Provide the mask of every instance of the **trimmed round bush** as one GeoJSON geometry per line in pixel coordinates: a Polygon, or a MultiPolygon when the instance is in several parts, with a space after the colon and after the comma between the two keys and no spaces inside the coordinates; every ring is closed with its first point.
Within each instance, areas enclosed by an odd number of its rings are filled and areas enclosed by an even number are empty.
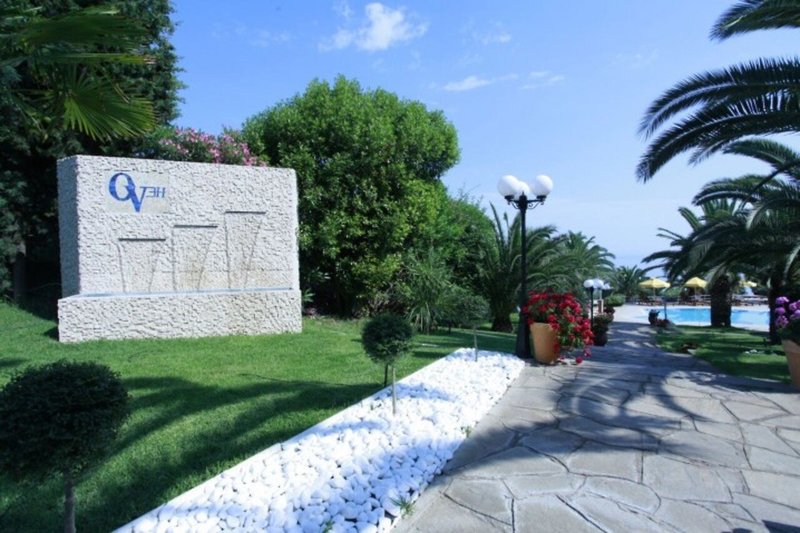
{"type": "Polygon", "coordinates": [[[27,478],[38,480],[59,474],[69,477],[75,476],[99,460],[106,452],[128,415],[128,394],[118,376],[105,366],[93,363],[81,363],[62,360],[41,367],[31,368],[13,377],[0,392],[0,469],[16,480],[27,478]]]}
{"type": "Polygon", "coordinates": [[[378,315],[370,319],[365,325],[362,332],[362,344],[367,354],[373,361],[387,365],[394,365],[395,361],[410,351],[412,334],[412,328],[408,320],[400,316],[386,313],[378,315]]]}

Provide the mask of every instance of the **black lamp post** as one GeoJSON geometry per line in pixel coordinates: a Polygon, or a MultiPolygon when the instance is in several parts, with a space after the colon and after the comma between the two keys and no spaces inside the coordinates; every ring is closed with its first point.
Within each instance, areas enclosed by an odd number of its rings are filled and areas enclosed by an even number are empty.
{"type": "Polygon", "coordinates": [[[593,324],[594,296],[594,292],[597,287],[599,280],[593,279],[589,279],[584,281],[583,285],[585,289],[590,300],[590,324],[594,325],[593,324]]]}
{"type": "Polygon", "coordinates": [[[515,352],[519,358],[531,358],[529,327],[528,329],[527,314],[522,311],[527,303],[527,251],[526,228],[526,213],[528,209],[533,209],[539,205],[543,204],[546,198],[552,190],[553,184],[551,178],[545,175],[540,175],[536,177],[531,187],[510,174],[502,177],[498,183],[498,190],[508,203],[520,211],[521,218],[520,222],[521,254],[521,279],[519,299],[519,321],[515,352]],[[529,199],[530,194],[533,198],[529,199]]]}

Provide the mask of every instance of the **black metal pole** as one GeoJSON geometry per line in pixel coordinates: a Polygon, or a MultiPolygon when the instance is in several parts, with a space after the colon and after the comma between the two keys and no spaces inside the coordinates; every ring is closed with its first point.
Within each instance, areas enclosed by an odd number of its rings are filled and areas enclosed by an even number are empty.
{"type": "Polygon", "coordinates": [[[594,289],[593,287],[590,291],[590,324],[593,325],[593,321],[594,301],[594,289]]]}
{"type": "Polygon", "coordinates": [[[519,308],[519,321],[516,345],[516,355],[521,358],[531,358],[529,327],[527,321],[527,314],[522,311],[527,303],[527,291],[526,287],[527,273],[527,253],[526,230],[526,212],[528,208],[528,200],[525,194],[521,194],[517,202],[517,208],[519,209],[521,218],[520,232],[521,244],[521,276],[519,308]]]}

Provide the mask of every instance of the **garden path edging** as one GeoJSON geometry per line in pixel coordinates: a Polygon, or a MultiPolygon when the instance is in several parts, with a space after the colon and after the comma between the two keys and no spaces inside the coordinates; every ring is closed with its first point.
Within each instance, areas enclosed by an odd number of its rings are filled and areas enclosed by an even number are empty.
{"type": "Polygon", "coordinates": [[[464,347],[397,382],[398,414],[392,417],[390,388],[385,388],[282,443],[276,444],[236,465],[120,528],[117,532],[256,530],[279,531],[385,531],[390,529],[402,514],[402,507],[411,503],[441,470],[470,431],[519,375],[524,363],[514,355],[480,351],[476,362],[473,350],[464,347]]]}

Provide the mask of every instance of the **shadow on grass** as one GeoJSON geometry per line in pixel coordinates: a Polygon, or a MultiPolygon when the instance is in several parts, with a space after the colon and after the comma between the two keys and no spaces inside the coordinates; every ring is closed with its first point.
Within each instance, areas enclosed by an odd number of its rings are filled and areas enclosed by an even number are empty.
{"type": "MultiPolygon", "coordinates": [[[[79,485],[78,529],[86,531],[109,531],[134,519],[221,470],[221,465],[242,460],[296,434],[326,417],[330,409],[351,404],[381,389],[375,383],[344,385],[328,384],[319,382],[267,380],[237,388],[223,388],[201,385],[177,378],[137,378],[124,381],[133,397],[131,404],[133,414],[154,411],[157,415],[130,422],[114,445],[108,462],[118,456],[128,456],[121,461],[127,465],[117,477],[108,473],[107,464],[97,470],[90,496],[82,493],[79,485]],[[175,443],[162,441],[151,444],[144,457],[130,457],[132,449],[143,450],[141,440],[181,420],[203,412],[220,410],[220,416],[215,423],[196,431],[188,446],[181,442],[182,450],[174,450],[175,443]],[[226,416],[224,408],[245,402],[253,406],[233,416],[226,416]],[[152,447],[165,448],[165,454],[162,458],[152,447]]],[[[46,494],[31,501],[24,497],[12,503],[0,522],[0,530],[52,530],[58,528],[61,486],[54,482],[42,486],[37,492],[46,494]],[[56,507],[42,508],[42,502],[51,502],[56,507]]]]}

